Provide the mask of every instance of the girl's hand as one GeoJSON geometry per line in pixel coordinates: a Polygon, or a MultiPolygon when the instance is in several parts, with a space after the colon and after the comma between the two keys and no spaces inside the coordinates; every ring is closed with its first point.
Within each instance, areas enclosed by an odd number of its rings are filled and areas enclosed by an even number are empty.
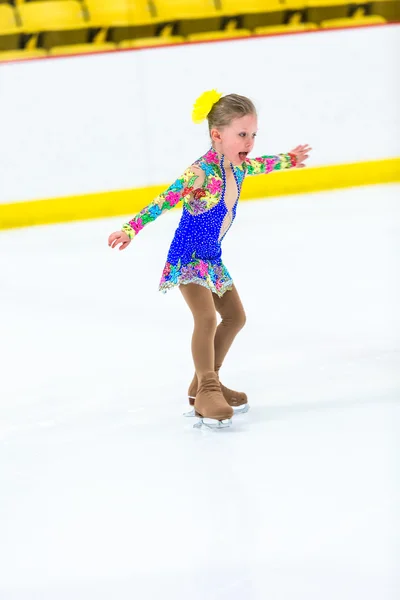
{"type": "Polygon", "coordinates": [[[305,160],[308,159],[309,155],[308,153],[313,149],[310,147],[306,144],[307,145],[300,145],[293,149],[290,153],[291,154],[295,155],[296,159],[296,163],[297,163],[295,168],[302,168],[306,166],[304,163],[305,160]]]}
{"type": "Polygon", "coordinates": [[[131,240],[128,235],[128,234],[123,231],[118,231],[111,234],[108,239],[108,245],[112,248],[116,248],[120,243],[121,245],[119,249],[119,250],[123,250],[124,249],[130,244],[131,240]]]}

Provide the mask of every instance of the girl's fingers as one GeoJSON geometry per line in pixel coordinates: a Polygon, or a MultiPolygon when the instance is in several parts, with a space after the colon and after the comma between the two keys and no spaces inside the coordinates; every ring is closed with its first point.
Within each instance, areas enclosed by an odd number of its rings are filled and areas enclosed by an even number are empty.
{"type": "Polygon", "coordinates": [[[111,234],[108,239],[108,242],[110,246],[114,246],[113,245],[117,239],[118,239],[119,235],[114,233],[115,234],[111,234]]]}

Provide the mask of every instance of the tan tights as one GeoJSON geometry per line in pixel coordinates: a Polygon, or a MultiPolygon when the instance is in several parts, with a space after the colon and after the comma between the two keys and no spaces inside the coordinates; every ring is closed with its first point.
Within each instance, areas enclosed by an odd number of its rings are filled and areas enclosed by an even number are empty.
{"type": "Polygon", "coordinates": [[[246,316],[235,285],[231,291],[227,291],[221,298],[206,288],[197,284],[180,285],[181,292],[193,315],[194,321],[194,328],[192,340],[192,354],[197,376],[200,382],[205,373],[212,371],[219,372],[225,357],[237,334],[244,327],[246,316]],[[222,320],[217,327],[217,311],[220,315],[222,320]]]}

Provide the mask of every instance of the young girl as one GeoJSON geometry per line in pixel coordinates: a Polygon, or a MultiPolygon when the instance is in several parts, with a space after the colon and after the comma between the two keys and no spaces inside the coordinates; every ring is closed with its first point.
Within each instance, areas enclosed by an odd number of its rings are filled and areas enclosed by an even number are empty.
{"type": "Polygon", "coordinates": [[[252,159],[248,158],[257,132],[257,113],[252,101],[245,97],[234,94],[224,96],[212,90],[201,95],[194,105],[193,119],[197,124],[207,118],[212,147],[189,167],[171,186],[118,231],[108,237],[109,246],[125,249],[144,226],[183,200],[183,213],[168,253],[159,288],[163,293],[177,285],[194,318],[194,330],[192,340],[192,354],[196,373],[188,391],[189,399],[201,421],[211,427],[225,427],[230,425],[234,406],[247,409],[247,395],[225,387],[219,380],[219,370],[237,334],[245,324],[246,317],[238,292],[221,258],[221,243],[234,221],[243,181],[246,175],[264,174],[277,170],[302,167],[310,149],[307,145],[297,147],[289,153],[252,159]],[[217,327],[216,311],[222,319],[217,327]]]}

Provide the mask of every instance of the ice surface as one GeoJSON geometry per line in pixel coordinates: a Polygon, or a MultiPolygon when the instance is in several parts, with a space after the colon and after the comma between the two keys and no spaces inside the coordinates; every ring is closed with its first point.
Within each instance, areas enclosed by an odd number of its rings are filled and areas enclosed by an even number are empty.
{"type": "Polygon", "coordinates": [[[228,356],[221,375],[228,386],[248,392],[252,410],[235,419],[233,428],[218,432],[192,429],[193,420],[182,418],[193,370],[190,353],[191,317],[177,289],[161,295],[156,289],[179,213],[167,214],[146,228],[124,253],[107,248],[108,233],[119,228],[124,218],[0,232],[0,333],[0,600],[18,600],[392,600],[397,599],[399,563],[400,306],[400,186],[372,187],[240,204],[236,222],[224,242],[224,259],[241,294],[249,321],[228,356]]]}

